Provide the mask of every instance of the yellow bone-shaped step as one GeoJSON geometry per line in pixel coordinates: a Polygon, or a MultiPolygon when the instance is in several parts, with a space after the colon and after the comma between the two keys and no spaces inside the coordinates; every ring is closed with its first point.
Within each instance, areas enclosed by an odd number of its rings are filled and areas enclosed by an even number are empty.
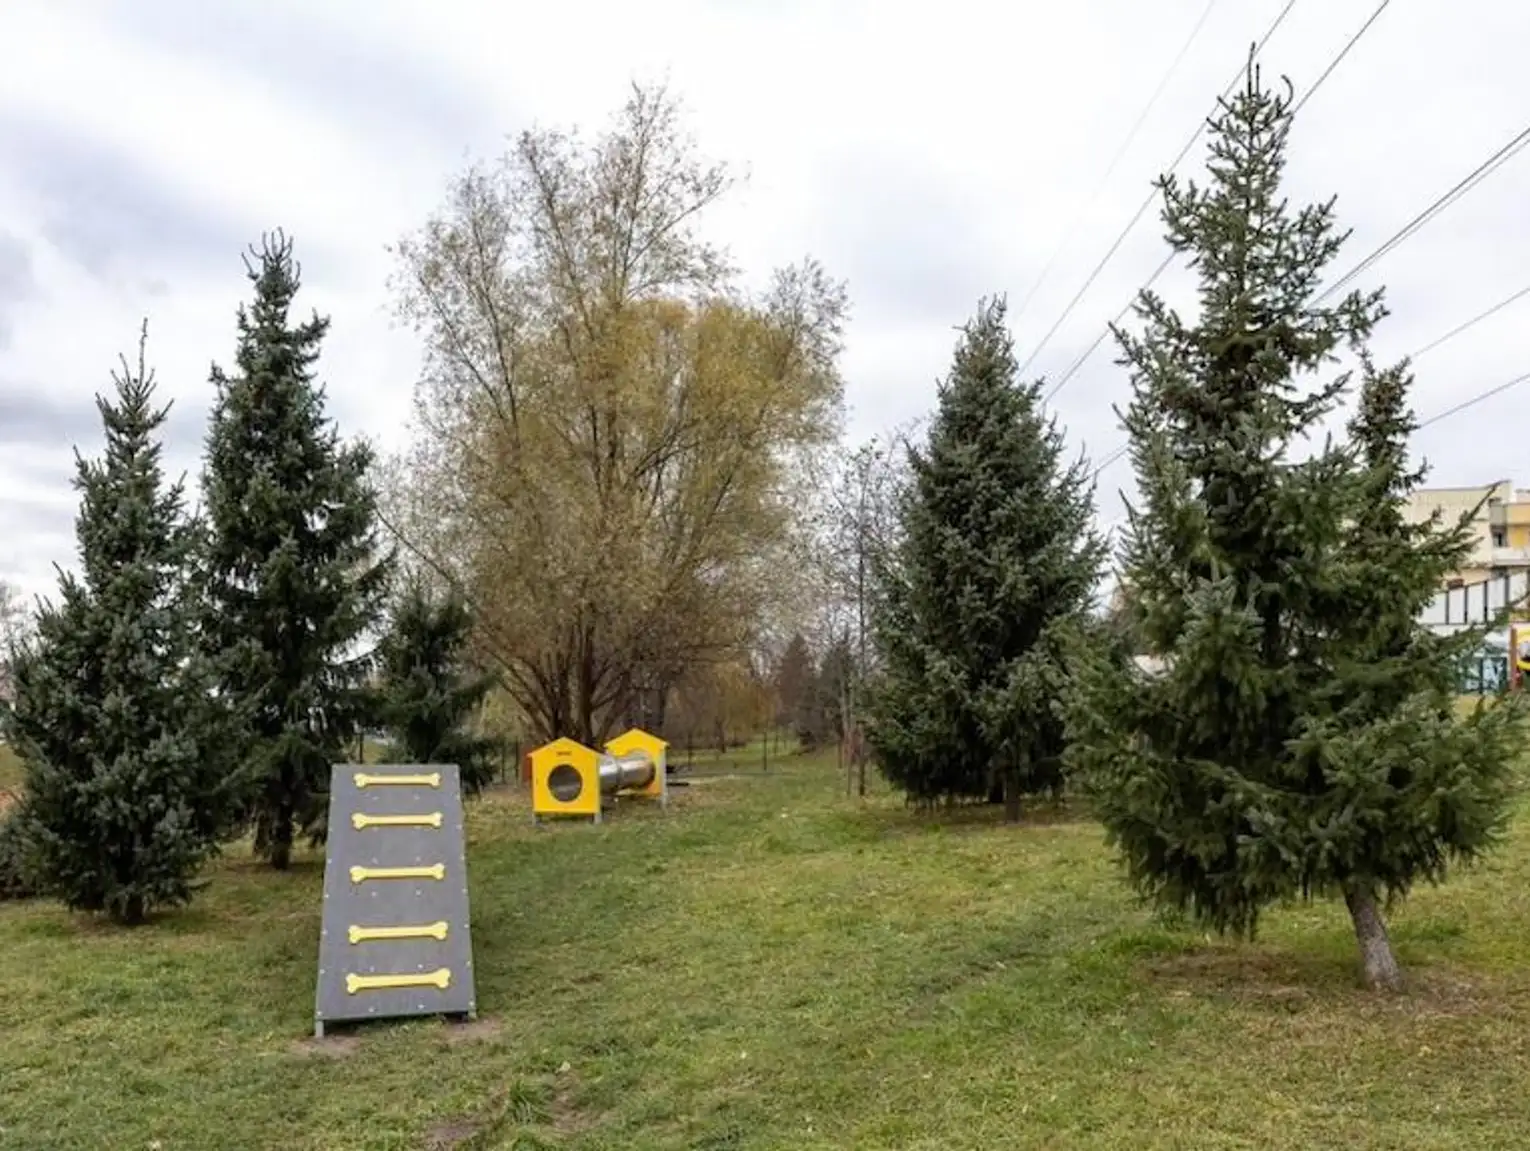
{"type": "Polygon", "coordinates": [[[430,827],[438,829],[443,825],[443,815],[439,812],[414,814],[376,815],[357,812],[353,814],[351,820],[354,828],[360,830],[370,827],[430,827]]]}
{"type": "Polygon", "coordinates": [[[351,944],[373,941],[432,938],[438,941],[446,940],[449,925],[444,921],[426,925],[368,926],[352,925],[348,927],[348,937],[351,944]]]}
{"type": "Polygon", "coordinates": [[[347,993],[353,995],[364,990],[380,990],[431,986],[444,990],[450,984],[450,969],[442,967],[432,972],[366,975],[352,973],[346,976],[347,993]]]}
{"type": "Polygon", "coordinates": [[[445,864],[439,863],[427,866],[385,867],[352,866],[349,870],[350,878],[354,885],[370,879],[422,879],[443,880],[445,875],[445,864]]]}
{"type": "Polygon", "coordinates": [[[365,788],[371,786],[423,786],[435,788],[440,787],[441,776],[438,772],[419,774],[383,774],[359,772],[353,774],[353,781],[357,788],[365,788]]]}

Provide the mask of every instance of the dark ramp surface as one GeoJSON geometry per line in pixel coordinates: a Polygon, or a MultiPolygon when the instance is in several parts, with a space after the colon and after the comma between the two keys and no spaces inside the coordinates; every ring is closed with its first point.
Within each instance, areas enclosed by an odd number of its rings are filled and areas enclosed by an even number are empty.
{"type": "Polygon", "coordinates": [[[450,765],[342,765],[332,768],[319,968],[315,1008],[315,1033],[331,1022],[419,1015],[474,1015],[476,1008],[469,921],[462,805],[458,767],[450,765]]]}

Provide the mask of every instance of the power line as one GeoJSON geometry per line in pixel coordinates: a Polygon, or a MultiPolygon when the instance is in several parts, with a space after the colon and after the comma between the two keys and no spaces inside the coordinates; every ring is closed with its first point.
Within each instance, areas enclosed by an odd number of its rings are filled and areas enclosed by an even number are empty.
{"type": "Polygon", "coordinates": [[[1442,345],[1518,300],[1530,294],[1530,284],[1457,326],[1409,355],[1408,359],[1415,360],[1442,345]]]}
{"type": "MultiPolygon", "coordinates": [[[[1023,375],[1071,313],[1081,299],[1155,200],[1157,192],[1155,187],[1147,196],[1066,306],[1062,313],[1034,348],[1020,368],[1019,374],[1023,375]]],[[[1224,90],[1218,101],[1225,100],[1243,76],[1259,53],[1293,8],[1296,0],[1288,0],[1256,45],[1250,59],[1242,65],[1224,90]]],[[[1194,146],[1208,124],[1204,117],[1168,168],[1169,173],[1174,170],[1194,146]]]]}
{"type": "MultiPolygon", "coordinates": [[[[1474,188],[1530,143],[1530,125],[1511,140],[1440,197],[1337,281],[1314,299],[1314,303],[1322,302],[1390,252],[1474,188]]],[[[1159,266],[1141,290],[1116,316],[1111,323],[1068,368],[1044,398],[1049,401],[1077,372],[1103,341],[1112,326],[1119,324],[1141,293],[1150,289],[1172,260],[1172,251],[1159,266]]],[[[1412,353],[1408,358],[1417,359],[1530,293],[1527,286],[1412,353]]],[[[1368,21],[1340,54],[1340,59],[1372,21],[1368,21]]],[[[1118,452],[1108,457],[1106,466],[1120,456],[1118,452]]],[[[1332,70],[1331,66],[1320,79],[1325,79],[1332,70]]]]}
{"type": "Polygon", "coordinates": [[[1077,232],[1079,224],[1098,200],[1112,175],[1202,30],[1218,0],[1209,0],[1198,19],[1116,152],[1088,202],[1075,216],[1064,237],[1053,251],[1017,309],[1013,322],[1018,323],[1032,299],[1055,265],[1059,256],[1077,232]]]}
{"type": "MultiPolygon", "coordinates": [[[[1527,285],[1407,355],[1406,360],[1414,361],[1443,345],[1522,298],[1530,295],[1530,285],[1527,285]]],[[[1477,395],[1418,424],[1420,429],[1512,388],[1530,379],[1529,375],[1522,376],[1477,395]]],[[[1127,453],[1130,445],[1122,444],[1107,455],[1093,471],[1095,478],[1127,453]]]]}
{"type": "Polygon", "coordinates": [[[1488,399],[1510,390],[1530,380],[1530,373],[1525,373],[1495,387],[1488,389],[1454,405],[1416,425],[1416,430],[1432,425],[1488,399]]]}
{"type": "Polygon", "coordinates": [[[1400,245],[1504,165],[1530,143],[1530,124],[1511,140],[1417,215],[1356,265],[1351,270],[1320,293],[1312,302],[1320,303],[1348,284],[1386,255],[1400,245]]]}
{"type": "MultiPolygon", "coordinates": [[[[1415,424],[1414,431],[1421,430],[1522,385],[1530,381],[1530,371],[1469,397],[1415,424]]],[[[1129,451],[1129,443],[1118,446],[1093,470],[1092,477],[1097,478],[1105,470],[1129,451]]],[[[1526,294],[1527,290],[1519,295],[1526,294]]]]}
{"type": "Polygon", "coordinates": [[[1110,452],[1106,457],[1093,471],[1092,478],[1097,479],[1102,472],[1112,465],[1129,451],[1130,442],[1128,441],[1110,452]]]}
{"type": "Polygon", "coordinates": [[[1100,346],[1116,325],[1120,324],[1141,294],[1151,289],[1158,279],[1169,266],[1175,254],[1172,249],[1164,258],[1147,281],[1096,337],[1086,349],[1070,365],[1043,397],[1043,403],[1049,403],[1073,377],[1100,346]]]}
{"type": "MultiPolygon", "coordinates": [[[[1530,381],[1530,371],[1466,399],[1418,423],[1413,430],[1417,431],[1446,419],[1489,399],[1511,390],[1530,381]]],[[[1129,443],[1120,446],[1108,455],[1093,471],[1092,478],[1097,479],[1101,473],[1129,451],[1129,443]]]]}
{"type": "MultiPolygon", "coordinates": [[[[1121,322],[1142,293],[1148,291],[1168,267],[1174,255],[1171,249],[1143,286],[1133,295],[1089,346],[1069,366],[1044,397],[1044,402],[1050,402],[1076,374],[1104,341],[1113,327],[1121,322]]],[[[1392,0],[1380,0],[1380,2],[1360,28],[1352,35],[1323,71],[1292,108],[1291,113],[1292,118],[1322,86],[1389,5],[1392,0]]],[[[1279,15],[1266,34],[1266,41],[1289,9],[1289,4],[1279,15]]],[[[1138,218],[1145,209],[1146,205],[1139,210],[1138,218]]],[[[1154,193],[1150,193],[1148,202],[1152,200],[1154,193]]],[[[1034,352],[1030,358],[1036,357],[1034,352]]]]}
{"type": "Polygon", "coordinates": [[[1366,21],[1352,36],[1307,91],[1297,102],[1291,111],[1293,116],[1298,113],[1305,104],[1322,86],[1333,72],[1389,5],[1392,0],[1382,0],[1366,21]]]}

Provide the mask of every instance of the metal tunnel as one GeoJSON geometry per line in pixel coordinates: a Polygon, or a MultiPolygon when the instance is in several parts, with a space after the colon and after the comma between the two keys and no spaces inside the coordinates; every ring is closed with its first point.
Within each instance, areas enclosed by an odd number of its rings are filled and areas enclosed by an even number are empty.
{"type": "MultiPolygon", "coordinates": [[[[654,779],[656,767],[654,760],[644,751],[633,751],[620,756],[600,754],[598,764],[599,790],[604,795],[611,795],[624,788],[641,788],[649,785],[654,779]]],[[[578,772],[567,764],[557,766],[550,774],[547,781],[549,791],[559,802],[568,803],[579,797],[583,784],[578,772]]]]}

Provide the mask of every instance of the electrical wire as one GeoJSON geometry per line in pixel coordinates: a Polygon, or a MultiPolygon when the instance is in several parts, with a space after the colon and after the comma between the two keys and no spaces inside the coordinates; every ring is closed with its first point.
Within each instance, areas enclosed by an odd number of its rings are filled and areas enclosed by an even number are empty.
{"type": "Polygon", "coordinates": [[[1089,210],[1093,208],[1117,167],[1165,90],[1205,25],[1218,0],[1208,0],[1197,21],[1120,145],[1086,205],[1075,215],[1064,236],[1047,260],[1042,270],[1023,298],[1012,322],[1018,324],[1029,304],[1054,267],[1059,256],[1076,234],[1079,226],[1089,210]]]}
{"type": "MultiPolygon", "coordinates": [[[[1048,403],[1066,386],[1104,341],[1114,327],[1122,321],[1143,292],[1150,290],[1172,261],[1174,254],[1171,250],[1164,258],[1147,281],[1128,301],[1087,348],[1074,360],[1043,397],[1043,401],[1048,403]]],[[[1381,0],[1360,28],[1352,35],[1319,76],[1294,105],[1291,112],[1293,117],[1322,86],[1328,80],[1335,70],[1390,4],[1391,0],[1381,0]]],[[[1289,9],[1289,5],[1280,14],[1265,36],[1266,41],[1289,9]]],[[[1134,224],[1148,205],[1146,203],[1132,222],[1134,224]]],[[[1156,192],[1149,194],[1148,204],[1150,204],[1156,192]]],[[[1027,366],[1035,357],[1035,351],[1027,361],[1027,366]]],[[[1230,92],[1233,85],[1229,85],[1227,91],[1230,92]]],[[[1117,240],[1118,246],[1124,235],[1117,240]]],[[[1236,77],[1232,84],[1237,83],[1236,77]]],[[[1226,92],[1222,98],[1226,99],[1226,92]]],[[[1262,47],[1263,41],[1258,45],[1262,47]]],[[[1048,338],[1053,333],[1049,332],[1048,338]]]]}
{"type": "MultiPolygon", "coordinates": [[[[1530,295],[1530,286],[1525,286],[1404,357],[1409,361],[1415,361],[1453,339],[1522,298],[1530,295]]],[[[1478,394],[1419,423],[1415,430],[1428,426],[1530,380],[1530,374],[1526,374],[1478,394]]],[[[1092,474],[1096,478],[1129,451],[1129,445],[1123,444],[1112,451],[1097,465],[1092,474]]]]}
{"type": "Polygon", "coordinates": [[[1382,0],[1370,16],[1352,36],[1325,69],[1292,108],[1292,116],[1296,115],[1306,103],[1322,86],[1332,73],[1390,4],[1391,0],[1382,0]]]}
{"type": "MultiPolygon", "coordinates": [[[[1530,126],[1527,127],[1443,195],[1316,298],[1313,303],[1320,302],[1347,284],[1479,184],[1530,143],[1530,126]]],[[[1414,360],[1435,349],[1530,293],[1528,285],[1408,355],[1408,360],[1414,360]]],[[[1103,333],[1068,370],[1045,398],[1050,399],[1073,375],[1104,339],[1103,333]]],[[[1477,397],[1426,422],[1432,422],[1524,381],[1522,377],[1477,397]]],[[[1110,453],[1094,472],[1095,476],[1119,459],[1127,449],[1123,446],[1110,453]]],[[[1147,291],[1170,263],[1166,258],[1142,290],[1147,291]]],[[[1119,323],[1129,308],[1130,304],[1112,321],[1112,326],[1119,323]]]]}
{"type": "MultiPolygon", "coordinates": [[[[1487,400],[1509,391],[1530,381],[1530,371],[1469,397],[1417,423],[1413,430],[1417,431],[1440,422],[1487,400]]],[[[1097,478],[1104,471],[1129,451],[1129,443],[1118,446],[1092,471],[1092,478],[1097,478]]]]}
{"type": "Polygon", "coordinates": [[[1408,356],[1408,360],[1415,361],[1427,353],[1439,347],[1520,299],[1530,294],[1529,284],[1489,308],[1453,328],[1408,356]]]}
{"type": "Polygon", "coordinates": [[[1345,286],[1463,197],[1530,144],[1530,125],[1528,125],[1506,144],[1411,220],[1315,298],[1313,303],[1321,303],[1345,286]]]}
{"type": "Polygon", "coordinates": [[[1444,410],[1417,424],[1415,430],[1430,426],[1486,400],[1510,390],[1530,380],[1530,373],[1526,373],[1479,393],[1444,410]]]}
{"type": "MultiPolygon", "coordinates": [[[[1147,196],[1066,306],[1062,313],[1032,350],[1018,371],[1022,376],[1068,317],[1154,201],[1158,193],[1155,187],[1147,196]]],[[[1227,98],[1246,73],[1259,53],[1293,8],[1296,0],[1288,0],[1256,45],[1249,59],[1242,64],[1219,98],[1219,103],[1227,98]]],[[[1207,121],[1204,117],[1166,170],[1171,173],[1183,161],[1207,127],[1207,121]]]]}

